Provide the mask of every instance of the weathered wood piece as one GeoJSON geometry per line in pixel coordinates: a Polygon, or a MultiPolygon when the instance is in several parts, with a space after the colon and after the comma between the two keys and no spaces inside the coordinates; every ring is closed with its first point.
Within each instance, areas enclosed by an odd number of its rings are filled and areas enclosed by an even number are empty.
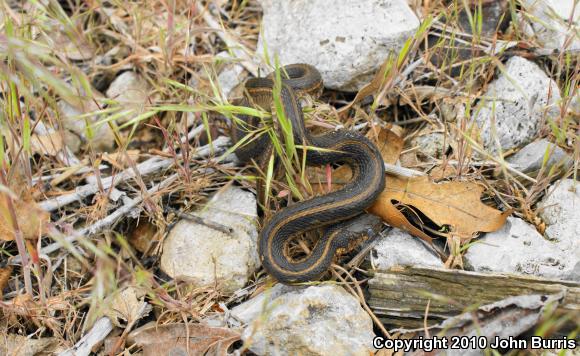
{"type": "Polygon", "coordinates": [[[511,296],[538,294],[545,295],[554,294],[564,291],[565,297],[558,311],[573,317],[569,320],[580,320],[580,283],[569,281],[552,280],[515,275],[470,272],[466,271],[413,267],[403,267],[384,271],[376,271],[369,283],[370,296],[368,304],[374,312],[384,323],[406,328],[414,328],[423,327],[425,315],[427,312],[427,325],[434,325],[442,320],[482,305],[492,303],[511,296]]]}

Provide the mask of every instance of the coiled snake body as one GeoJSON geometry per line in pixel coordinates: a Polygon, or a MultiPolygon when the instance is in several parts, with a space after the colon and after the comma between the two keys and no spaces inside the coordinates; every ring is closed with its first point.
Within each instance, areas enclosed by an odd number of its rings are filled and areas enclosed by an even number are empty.
{"type": "MultiPolygon", "coordinates": [[[[319,72],[314,67],[304,64],[293,64],[281,68],[282,78],[280,97],[285,116],[291,121],[295,144],[324,149],[322,150],[306,150],[306,161],[307,165],[348,164],[352,170],[352,179],[342,189],[304,201],[296,203],[277,212],[266,222],[259,235],[258,250],[264,268],[277,280],[284,283],[306,282],[315,279],[328,269],[337,250],[346,249],[355,237],[345,229],[351,219],[360,214],[374,202],[385,186],[384,163],[376,146],[359,133],[346,130],[329,131],[321,135],[311,135],[305,126],[302,110],[297,97],[301,93],[319,94],[323,86],[319,72]],[[285,246],[292,237],[321,227],[325,227],[325,232],[308,256],[298,261],[291,259],[285,252],[285,246]]],[[[272,104],[274,82],[271,75],[266,78],[250,78],[245,85],[247,94],[241,105],[248,106],[257,105],[269,111],[272,104]]],[[[265,152],[271,152],[271,142],[266,134],[250,143],[237,149],[236,153],[241,160],[270,156],[265,152]]],[[[247,129],[236,124],[232,131],[232,138],[236,143],[247,134],[247,129]]],[[[259,127],[258,118],[242,116],[240,117],[248,126],[259,127]]]]}

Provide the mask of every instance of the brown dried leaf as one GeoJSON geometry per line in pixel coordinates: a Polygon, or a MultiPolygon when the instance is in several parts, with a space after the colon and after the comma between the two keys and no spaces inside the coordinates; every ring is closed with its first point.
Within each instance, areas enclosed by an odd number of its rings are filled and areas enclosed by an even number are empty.
{"type": "Polygon", "coordinates": [[[435,167],[429,172],[429,177],[434,180],[438,180],[445,179],[445,178],[457,176],[458,172],[458,171],[455,166],[451,165],[439,165],[435,167]]]}
{"type": "Polygon", "coordinates": [[[49,134],[41,135],[36,134],[32,135],[30,142],[32,151],[38,154],[51,156],[55,156],[63,149],[64,145],[62,136],[60,132],[55,131],[49,134]]]}
{"type": "Polygon", "coordinates": [[[389,129],[381,128],[377,138],[373,141],[381,153],[384,162],[391,164],[395,164],[397,161],[402,151],[404,144],[404,142],[402,138],[389,129]]]}
{"type": "Polygon", "coordinates": [[[137,250],[142,253],[144,253],[150,249],[152,245],[158,243],[163,235],[163,231],[162,231],[155,225],[147,221],[140,221],[139,225],[129,234],[129,243],[137,250]]]}
{"type": "Polygon", "coordinates": [[[117,326],[122,327],[121,319],[128,324],[131,324],[143,316],[151,308],[144,300],[144,293],[141,292],[132,287],[128,287],[107,298],[105,302],[109,307],[105,309],[104,314],[109,317],[112,322],[117,326]]]}
{"type": "Polygon", "coordinates": [[[374,94],[382,87],[388,82],[392,81],[392,76],[387,79],[387,75],[392,67],[392,57],[388,57],[385,61],[381,66],[371,81],[358,91],[355,97],[350,103],[339,109],[338,113],[341,114],[345,113],[355,104],[359,102],[368,96],[374,94]]]}
{"type": "Polygon", "coordinates": [[[391,225],[408,231],[412,234],[430,242],[430,237],[409,222],[397,206],[411,206],[421,212],[439,226],[449,225],[452,235],[462,238],[471,238],[475,232],[488,232],[497,230],[502,227],[511,211],[502,212],[486,205],[479,200],[484,189],[481,185],[471,182],[457,182],[433,183],[426,177],[417,177],[409,179],[387,176],[386,187],[369,211],[381,217],[391,225]]]}
{"type": "Polygon", "coordinates": [[[9,280],[9,278],[12,272],[13,267],[9,265],[3,268],[0,268],[0,299],[3,295],[3,290],[6,286],[9,280]]]}
{"type": "Polygon", "coordinates": [[[36,239],[42,234],[44,226],[49,220],[49,213],[39,207],[32,199],[25,196],[18,199],[11,198],[9,194],[0,194],[0,240],[11,241],[15,239],[15,234],[10,207],[13,207],[17,222],[18,227],[25,239],[36,239]],[[11,205],[8,199],[12,199],[11,205]]]}
{"type": "Polygon", "coordinates": [[[103,160],[109,163],[119,169],[123,169],[127,167],[129,162],[129,159],[135,163],[139,160],[140,150],[128,150],[123,152],[107,153],[103,154],[103,160]]]}
{"type": "Polygon", "coordinates": [[[59,342],[57,338],[50,337],[37,339],[28,337],[23,335],[7,334],[0,337],[0,355],[24,356],[28,355],[51,354],[54,349],[58,346],[59,342]]]}
{"type": "Polygon", "coordinates": [[[228,355],[227,350],[232,344],[240,339],[240,334],[238,331],[226,328],[216,327],[211,327],[199,324],[189,324],[187,325],[179,323],[160,325],[150,323],[130,333],[128,339],[129,344],[135,343],[143,347],[143,356],[163,355],[202,355],[206,354],[217,355],[228,355]]]}
{"type": "Polygon", "coordinates": [[[63,48],[63,51],[68,58],[72,60],[80,61],[92,59],[94,55],[94,52],[92,48],[89,43],[79,38],[78,40],[74,42],[69,40],[67,41],[63,48]]]}

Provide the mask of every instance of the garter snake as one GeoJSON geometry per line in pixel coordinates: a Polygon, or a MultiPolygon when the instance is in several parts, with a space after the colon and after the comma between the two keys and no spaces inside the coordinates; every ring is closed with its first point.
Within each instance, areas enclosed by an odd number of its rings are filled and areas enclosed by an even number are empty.
{"type": "MultiPolygon", "coordinates": [[[[348,164],[353,172],[351,181],[339,190],[288,206],[275,213],[263,226],[258,239],[258,250],[262,264],[269,274],[282,283],[290,283],[310,281],[317,278],[329,268],[337,249],[347,249],[357,238],[347,231],[346,226],[372,204],[384,187],[385,177],[383,160],[376,146],[359,133],[346,130],[329,131],[320,135],[312,135],[305,127],[302,109],[297,98],[304,93],[319,95],[323,87],[321,75],[314,67],[304,64],[293,64],[281,68],[282,77],[280,89],[280,100],[285,116],[291,121],[294,140],[297,145],[321,148],[324,150],[306,150],[306,159],[307,165],[348,164]],[[286,255],[285,246],[292,237],[323,227],[325,231],[308,256],[297,261],[286,255]]],[[[265,78],[252,78],[245,83],[246,95],[239,105],[248,106],[256,105],[269,112],[272,106],[274,81],[272,75],[265,78]]],[[[264,158],[270,156],[272,145],[267,135],[263,135],[250,143],[237,149],[236,154],[243,162],[253,158],[263,162],[264,158]]],[[[235,143],[247,134],[248,127],[259,128],[259,119],[251,116],[239,116],[245,125],[235,124],[232,131],[232,138],[235,143]]]]}

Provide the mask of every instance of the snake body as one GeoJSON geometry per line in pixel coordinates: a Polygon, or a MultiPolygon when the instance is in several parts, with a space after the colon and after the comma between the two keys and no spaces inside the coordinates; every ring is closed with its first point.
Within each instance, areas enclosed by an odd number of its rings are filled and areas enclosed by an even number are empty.
{"type": "MultiPolygon", "coordinates": [[[[305,64],[293,64],[281,68],[282,78],[280,97],[285,116],[291,121],[295,144],[319,148],[324,150],[306,150],[306,159],[307,165],[348,164],[352,170],[352,179],[342,189],[297,203],[282,209],[276,213],[266,222],[259,235],[258,250],[262,264],[269,274],[279,281],[285,283],[304,282],[314,280],[329,268],[337,249],[345,249],[357,239],[345,228],[353,218],[360,214],[374,202],[385,186],[384,164],[381,155],[373,143],[359,133],[346,130],[330,131],[320,135],[313,135],[306,129],[301,107],[297,96],[305,92],[315,95],[322,90],[322,79],[316,68],[305,64]],[[319,228],[324,228],[325,232],[317,242],[310,254],[297,262],[285,254],[285,246],[292,237],[319,228]]],[[[253,78],[248,80],[245,85],[247,93],[241,104],[248,106],[257,105],[268,111],[272,106],[274,81],[271,74],[268,78],[253,78]]],[[[241,160],[270,156],[265,152],[271,152],[271,144],[268,135],[263,135],[251,143],[237,149],[236,153],[241,160]]],[[[231,137],[237,143],[248,129],[236,124],[231,137]]],[[[250,127],[259,127],[257,118],[243,116],[239,117],[250,127]]]]}

